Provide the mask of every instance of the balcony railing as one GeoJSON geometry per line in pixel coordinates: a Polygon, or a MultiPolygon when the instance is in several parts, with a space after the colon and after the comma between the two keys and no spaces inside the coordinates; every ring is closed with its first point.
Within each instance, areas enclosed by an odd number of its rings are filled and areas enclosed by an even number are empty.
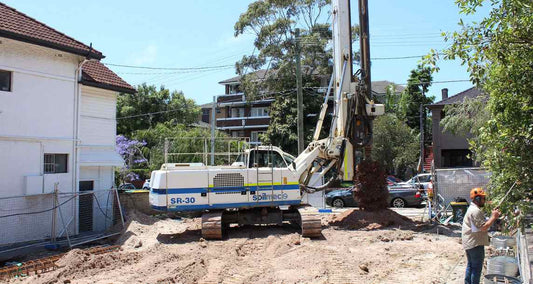
{"type": "Polygon", "coordinates": [[[268,116],[251,116],[247,117],[235,117],[221,118],[217,118],[217,121],[224,121],[241,120],[245,120],[262,119],[269,119],[272,117],[268,116]]]}

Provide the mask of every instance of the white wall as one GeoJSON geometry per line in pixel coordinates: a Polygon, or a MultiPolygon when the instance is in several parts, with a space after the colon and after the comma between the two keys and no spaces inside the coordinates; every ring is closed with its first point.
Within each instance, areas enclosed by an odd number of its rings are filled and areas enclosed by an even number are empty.
{"type": "MultiPolygon", "coordinates": [[[[75,109],[77,82],[75,76],[77,65],[83,58],[68,53],[0,37],[0,70],[12,71],[12,92],[0,91],[0,179],[2,183],[0,190],[0,216],[48,209],[52,207],[50,195],[27,196],[26,176],[42,176],[42,182],[32,182],[31,192],[36,193],[53,191],[55,183],[59,183],[59,190],[65,192],[76,192],[74,148],[76,141],[75,109]],[[67,173],[55,174],[44,174],[44,153],[60,153],[69,155],[67,173]],[[9,196],[24,196],[15,198],[5,198],[9,196]]],[[[80,103],[80,144],[114,150],[116,127],[115,113],[116,103],[116,92],[80,85],[82,95],[80,103]]],[[[51,231],[51,212],[0,218],[0,244],[26,241],[50,237],[51,231]]],[[[113,184],[113,168],[109,166],[101,167],[81,167],[80,180],[95,179],[95,189],[109,189],[113,184]]],[[[77,226],[77,201],[72,201],[63,207],[62,214],[66,221],[73,219],[71,234],[77,226]]],[[[105,220],[97,206],[94,211],[94,229],[103,229],[105,220]]],[[[83,146],[80,151],[92,148],[83,146]]]]}
{"type": "MultiPolygon", "coordinates": [[[[55,182],[59,182],[60,191],[72,191],[73,175],[74,120],[75,78],[78,56],[55,50],[4,38],[0,38],[0,69],[12,72],[12,88],[10,92],[0,91],[0,180],[4,181],[5,187],[0,188],[0,196],[10,196],[27,194],[25,176],[43,175],[40,193],[53,190],[55,182]],[[43,174],[43,153],[60,153],[69,155],[68,172],[63,174],[43,174]]],[[[39,192],[38,186],[39,182],[35,182],[30,192],[35,193],[39,192]]]]}
{"type": "Polygon", "coordinates": [[[116,92],[91,87],[83,86],[81,90],[82,92],[80,116],[80,137],[82,145],[108,145],[114,147],[115,143],[116,127],[116,121],[115,117],[116,111],[116,104],[117,96],[116,92]]]}

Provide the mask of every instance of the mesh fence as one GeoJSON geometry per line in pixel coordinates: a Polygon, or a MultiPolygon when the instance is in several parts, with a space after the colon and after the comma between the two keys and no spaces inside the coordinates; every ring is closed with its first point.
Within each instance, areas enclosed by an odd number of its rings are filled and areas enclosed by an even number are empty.
{"type": "Polygon", "coordinates": [[[110,236],[120,232],[124,225],[119,199],[116,189],[109,190],[85,191],[75,193],[57,192],[37,195],[0,198],[0,250],[31,242],[61,242],[68,246],[72,246],[110,236]]]}
{"type": "Polygon", "coordinates": [[[434,190],[436,198],[435,200],[440,207],[445,207],[457,198],[463,198],[470,202],[469,192],[472,188],[479,187],[486,188],[490,178],[490,173],[480,168],[462,168],[458,169],[436,169],[434,175],[434,190]]]}
{"type": "Polygon", "coordinates": [[[167,139],[163,149],[158,149],[158,151],[162,151],[166,163],[202,163],[210,166],[213,158],[214,165],[229,165],[233,163],[241,153],[250,147],[249,138],[225,137],[216,137],[213,141],[209,138],[188,137],[167,139]]]}

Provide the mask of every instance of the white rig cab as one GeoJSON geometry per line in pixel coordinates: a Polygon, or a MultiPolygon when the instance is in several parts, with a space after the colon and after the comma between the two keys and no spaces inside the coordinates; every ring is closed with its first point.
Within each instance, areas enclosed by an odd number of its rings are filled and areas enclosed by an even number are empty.
{"type": "Polygon", "coordinates": [[[312,210],[306,209],[306,194],[326,189],[333,180],[353,180],[356,152],[371,143],[373,118],[384,113],[384,106],[371,101],[370,73],[368,43],[368,18],[366,0],[359,0],[360,14],[367,19],[363,24],[360,15],[362,68],[360,75],[362,80],[355,80],[352,73],[352,61],[350,11],[350,0],[333,0],[332,5],[334,56],[334,73],[324,100],[312,141],[296,159],[275,146],[260,146],[244,151],[231,166],[206,166],[202,164],[191,164],[169,163],[162,165],[160,170],[152,172],[151,179],[150,203],[153,209],[164,211],[202,211],[202,234],[204,238],[215,239],[222,239],[224,228],[231,224],[247,225],[252,224],[281,224],[285,222],[295,223],[301,226],[303,236],[312,237],[321,237],[321,224],[319,216],[312,210]],[[331,87],[333,90],[335,106],[330,132],[327,138],[319,139],[323,121],[326,114],[331,87]],[[309,186],[311,180],[325,176],[327,173],[330,180],[320,187],[309,186]]]}

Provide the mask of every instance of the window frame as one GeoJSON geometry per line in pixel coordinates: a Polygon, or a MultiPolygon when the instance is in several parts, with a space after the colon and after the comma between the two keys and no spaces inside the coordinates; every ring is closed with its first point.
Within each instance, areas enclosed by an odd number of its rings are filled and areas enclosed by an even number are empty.
{"type": "Polygon", "coordinates": [[[9,83],[8,90],[3,90],[0,84],[0,92],[13,92],[13,71],[6,70],[2,69],[0,69],[0,76],[2,73],[6,73],[9,74],[9,83]]]}
{"type": "Polygon", "coordinates": [[[43,158],[43,174],[57,174],[68,173],[69,159],[69,154],[67,153],[44,153],[43,158]],[[64,166],[62,166],[58,163],[62,163],[62,160],[56,159],[60,156],[64,156],[64,166]]]}

